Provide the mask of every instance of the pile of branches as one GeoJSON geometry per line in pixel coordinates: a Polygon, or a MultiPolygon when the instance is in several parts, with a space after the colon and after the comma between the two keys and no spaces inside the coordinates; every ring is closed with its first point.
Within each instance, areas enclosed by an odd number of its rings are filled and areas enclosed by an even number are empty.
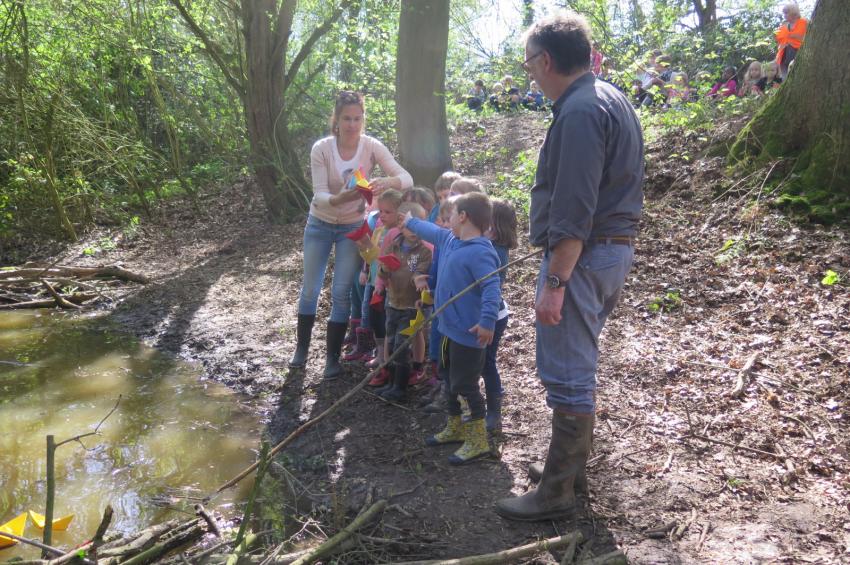
{"type": "Polygon", "coordinates": [[[44,308],[80,309],[86,306],[94,304],[101,300],[110,300],[108,293],[122,287],[129,282],[144,284],[150,281],[148,277],[124,269],[116,265],[89,267],[62,266],[58,265],[40,266],[32,264],[27,264],[20,267],[8,267],[0,268],[0,310],[44,308]]]}

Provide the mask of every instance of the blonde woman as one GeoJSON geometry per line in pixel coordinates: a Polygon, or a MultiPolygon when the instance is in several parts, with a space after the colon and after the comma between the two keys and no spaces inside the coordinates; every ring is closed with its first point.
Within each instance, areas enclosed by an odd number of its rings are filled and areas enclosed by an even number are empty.
{"type": "Polygon", "coordinates": [[[376,196],[389,189],[406,190],[414,184],[411,175],[398,164],[389,151],[380,141],[363,133],[365,122],[365,104],[361,94],[350,91],[341,91],[337,97],[330,123],[332,135],[317,141],[311,151],[311,170],[314,195],[311,204],[303,241],[303,279],[298,306],[297,333],[297,346],[289,365],[293,367],[305,367],[321,288],[331,252],[334,251],[334,266],[331,293],[332,304],[327,326],[327,340],[326,361],[323,377],[329,379],[338,377],[343,371],[339,358],[350,315],[350,291],[362,263],[356,244],[344,236],[362,226],[365,217],[366,203],[359,190],[346,190],[351,175],[359,169],[368,177],[377,165],[388,176],[371,180],[370,187],[376,196]]]}

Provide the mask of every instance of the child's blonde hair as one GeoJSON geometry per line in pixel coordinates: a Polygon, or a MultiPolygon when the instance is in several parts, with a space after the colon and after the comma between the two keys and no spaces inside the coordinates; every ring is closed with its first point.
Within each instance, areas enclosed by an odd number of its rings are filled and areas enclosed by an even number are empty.
{"type": "Polygon", "coordinates": [[[451,192],[457,195],[461,195],[473,192],[485,193],[483,184],[479,179],[472,177],[461,177],[453,182],[451,185],[451,192]]]}
{"type": "Polygon", "coordinates": [[[502,92],[504,88],[501,82],[496,82],[493,86],[491,90],[494,94],[497,94],[502,92]]]}
{"type": "Polygon", "coordinates": [[[398,213],[401,215],[406,215],[409,211],[412,216],[418,219],[425,219],[427,214],[424,208],[419,204],[415,202],[410,201],[406,201],[401,204],[398,209],[398,213]]]}
{"type": "Polygon", "coordinates": [[[403,197],[402,193],[394,189],[389,189],[380,194],[377,199],[379,203],[390,203],[398,210],[403,202],[403,197]]]}
{"type": "Polygon", "coordinates": [[[745,80],[756,80],[760,79],[763,75],[763,71],[761,62],[757,61],[752,61],[748,67],[745,76],[745,80]],[[758,69],[758,76],[753,79],[751,76],[751,71],[758,69]]]}
{"type": "Polygon", "coordinates": [[[458,179],[463,178],[460,174],[454,171],[446,171],[439,176],[434,185],[434,191],[438,194],[443,191],[450,190],[453,182],[458,179]]]}
{"type": "Polygon", "coordinates": [[[763,64],[763,74],[766,78],[770,74],[773,76],[770,78],[774,78],[779,75],[779,70],[778,66],[775,61],[769,61],[763,64]]]}
{"type": "Polygon", "coordinates": [[[426,212],[432,209],[436,201],[434,194],[429,188],[415,186],[405,192],[403,196],[404,202],[411,202],[419,204],[426,212]]]}

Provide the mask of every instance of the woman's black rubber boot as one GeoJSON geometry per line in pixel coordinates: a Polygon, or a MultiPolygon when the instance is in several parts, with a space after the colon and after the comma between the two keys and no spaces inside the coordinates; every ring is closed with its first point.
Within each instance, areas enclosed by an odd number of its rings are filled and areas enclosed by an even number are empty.
{"type": "Polygon", "coordinates": [[[343,343],[347,329],[348,324],[344,322],[328,322],[327,327],[327,340],[326,363],[322,378],[330,380],[337,378],[343,373],[344,369],[340,361],[340,357],[343,343]]]}
{"type": "Polygon", "coordinates": [[[315,315],[298,314],[297,319],[297,343],[295,352],[289,363],[289,368],[301,368],[305,366],[310,345],[312,330],[315,320],[315,315]]]}

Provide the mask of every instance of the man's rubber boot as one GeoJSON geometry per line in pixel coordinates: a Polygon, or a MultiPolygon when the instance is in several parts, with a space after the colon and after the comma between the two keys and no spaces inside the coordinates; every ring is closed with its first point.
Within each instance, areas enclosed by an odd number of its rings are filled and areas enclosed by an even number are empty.
{"type": "Polygon", "coordinates": [[[412,368],[408,365],[395,365],[393,386],[390,388],[380,393],[380,396],[386,400],[396,402],[403,402],[407,396],[408,382],[412,368]]]}
{"type": "MultiPolygon", "coordinates": [[[[574,480],[574,490],[576,494],[587,496],[589,493],[589,487],[587,482],[586,469],[583,467],[576,476],[574,480]]],[[[541,479],[544,469],[544,462],[536,462],[529,465],[528,474],[530,480],[535,483],[539,483],[541,479]]],[[[592,449],[592,433],[591,436],[591,444],[589,450],[592,449]]]]}
{"type": "Polygon", "coordinates": [[[425,441],[427,446],[436,446],[454,443],[459,443],[464,442],[463,428],[460,415],[449,415],[446,425],[442,431],[432,436],[427,437],[425,441]]]}
{"type": "Polygon", "coordinates": [[[463,427],[464,443],[457,451],[448,458],[449,463],[453,465],[460,465],[491,454],[487,433],[485,420],[481,418],[463,423],[463,427]]]}
{"type": "Polygon", "coordinates": [[[325,368],[323,372],[323,378],[327,380],[337,379],[343,373],[344,369],[340,362],[340,356],[344,337],[347,330],[347,324],[343,322],[331,322],[329,321],[327,325],[326,354],[326,361],[325,368]]]}
{"type": "Polygon", "coordinates": [[[296,330],[297,342],[296,349],[289,363],[289,368],[300,368],[305,367],[311,339],[312,329],[315,322],[315,315],[298,314],[297,319],[297,332],[296,330]]]}
{"type": "MultiPolygon", "coordinates": [[[[577,495],[588,495],[589,491],[588,483],[587,482],[586,469],[582,469],[576,476],[574,480],[574,490],[577,495]]],[[[529,465],[528,474],[531,481],[537,483],[541,480],[544,468],[544,462],[536,462],[529,465]]]]}
{"type": "Polygon", "coordinates": [[[555,411],[552,418],[552,434],[547,458],[539,485],[518,497],[502,499],[496,503],[496,512],[505,518],[522,521],[537,521],[553,519],[571,515],[575,511],[576,503],[574,488],[575,478],[585,466],[590,449],[594,420],[594,415],[578,415],[555,411]]]}
{"type": "Polygon", "coordinates": [[[486,415],[485,420],[487,433],[500,434],[502,430],[502,420],[501,416],[502,398],[501,396],[487,396],[486,401],[486,415]]]}

